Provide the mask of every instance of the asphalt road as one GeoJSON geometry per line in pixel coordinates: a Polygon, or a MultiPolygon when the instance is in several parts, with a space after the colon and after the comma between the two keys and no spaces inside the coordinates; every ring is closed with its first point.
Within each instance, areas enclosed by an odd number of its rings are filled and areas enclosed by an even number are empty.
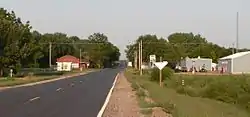
{"type": "Polygon", "coordinates": [[[18,88],[5,90],[0,92],[0,117],[96,117],[104,102],[109,91],[112,86],[115,76],[123,69],[103,69],[103,70],[91,73],[81,76],[74,77],[70,78],[38,85],[18,88]]]}

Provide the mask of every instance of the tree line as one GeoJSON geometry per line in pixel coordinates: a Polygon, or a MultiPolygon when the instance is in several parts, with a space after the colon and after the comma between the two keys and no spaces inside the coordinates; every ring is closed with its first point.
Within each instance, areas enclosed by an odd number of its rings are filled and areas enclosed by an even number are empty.
{"type": "Polygon", "coordinates": [[[16,72],[21,68],[45,68],[49,67],[49,44],[52,43],[52,51],[51,56],[52,60],[52,64],[55,64],[57,58],[66,55],[72,55],[80,58],[80,48],[82,57],[82,58],[90,62],[92,67],[103,67],[107,63],[111,63],[115,61],[119,60],[120,53],[118,48],[109,41],[107,36],[101,33],[95,33],[89,36],[88,39],[81,39],[76,36],[69,36],[66,34],[58,32],[54,33],[48,33],[42,34],[37,31],[32,31],[32,27],[28,21],[24,23],[21,19],[15,15],[14,11],[10,12],[3,8],[0,8],[0,72],[1,70],[0,76],[4,75],[5,69],[13,68],[16,72]]]}
{"type": "MultiPolygon", "coordinates": [[[[138,45],[141,40],[142,40],[143,49],[142,53],[143,57],[142,58],[143,62],[149,62],[149,55],[156,55],[157,57],[157,61],[159,61],[159,57],[161,57],[169,62],[171,67],[174,67],[178,61],[179,62],[182,58],[189,57],[196,57],[200,56],[202,58],[210,58],[214,61],[213,62],[217,63],[219,58],[230,55],[231,54],[237,50],[234,48],[226,48],[218,45],[211,42],[209,42],[203,37],[199,34],[196,35],[192,33],[184,33],[179,32],[169,35],[167,39],[161,38],[159,38],[155,35],[149,35],[151,34],[143,35],[139,36],[139,37],[134,44],[127,45],[127,49],[125,50],[126,54],[126,58],[127,57],[129,61],[134,61],[135,54],[133,53],[138,50],[138,45]]],[[[247,51],[250,49],[239,49],[239,52],[243,51],[247,51]]]]}

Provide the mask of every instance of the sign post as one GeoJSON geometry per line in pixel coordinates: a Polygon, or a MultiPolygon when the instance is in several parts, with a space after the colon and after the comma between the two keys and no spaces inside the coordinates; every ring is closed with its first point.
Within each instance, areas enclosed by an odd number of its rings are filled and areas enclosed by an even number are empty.
{"type": "Polygon", "coordinates": [[[12,79],[13,75],[13,69],[10,69],[10,76],[12,79]]]}
{"type": "MultiPolygon", "coordinates": [[[[161,87],[162,85],[162,69],[169,63],[167,61],[163,61],[163,62],[156,62],[154,63],[157,67],[159,70],[159,83],[161,87]]],[[[162,61],[162,57],[161,60],[162,61]]]]}
{"type": "Polygon", "coordinates": [[[150,60],[150,67],[153,67],[154,63],[155,61],[156,63],[156,55],[151,55],[149,56],[150,60]]]}

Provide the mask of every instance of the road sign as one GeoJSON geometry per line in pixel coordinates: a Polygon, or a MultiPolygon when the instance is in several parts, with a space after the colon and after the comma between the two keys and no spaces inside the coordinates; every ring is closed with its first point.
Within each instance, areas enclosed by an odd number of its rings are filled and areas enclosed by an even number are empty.
{"type": "Polygon", "coordinates": [[[155,62],[156,60],[156,55],[150,55],[150,62],[155,62]]]}
{"type": "Polygon", "coordinates": [[[162,61],[164,62],[155,62],[154,64],[161,70],[169,63],[166,61],[162,61]]]}

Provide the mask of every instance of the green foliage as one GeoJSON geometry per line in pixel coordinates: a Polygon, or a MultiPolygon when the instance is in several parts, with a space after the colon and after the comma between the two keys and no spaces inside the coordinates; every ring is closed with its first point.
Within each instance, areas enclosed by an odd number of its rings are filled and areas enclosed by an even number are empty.
{"type": "MultiPolygon", "coordinates": [[[[219,58],[229,55],[232,53],[232,48],[225,48],[207,41],[206,38],[205,38],[200,35],[199,34],[195,35],[192,33],[174,33],[170,35],[169,35],[167,39],[159,38],[155,35],[145,35],[139,36],[135,43],[133,44],[127,45],[127,49],[125,50],[126,54],[126,58],[127,57],[129,61],[134,61],[135,56],[134,52],[139,50],[138,47],[139,42],[142,40],[143,44],[142,56],[143,62],[149,62],[149,55],[153,54],[157,56],[157,60],[158,62],[160,57],[163,57],[163,60],[167,60],[169,62],[168,66],[175,67],[175,64],[180,61],[181,57],[185,58],[186,56],[193,57],[197,57],[199,56],[205,58],[210,58],[214,61],[212,62],[217,62],[219,58]]],[[[250,49],[248,49],[242,49],[239,51],[246,51],[250,49]]]]}
{"type": "MultiPolygon", "coordinates": [[[[149,107],[162,107],[167,113],[171,113],[173,117],[249,117],[249,112],[241,108],[238,108],[238,106],[233,104],[229,104],[210,99],[199,97],[188,96],[193,94],[180,95],[180,94],[176,92],[176,88],[186,88],[189,90],[183,89],[189,92],[195,92],[191,90],[197,91],[198,88],[205,89],[206,85],[203,84],[208,84],[213,83],[215,79],[224,81],[224,78],[228,78],[230,76],[196,76],[176,75],[172,76],[172,79],[164,81],[166,82],[168,87],[160,87],[158,83],[153,82],[149,80],[149,75],[140,76],[132,73],[136,71],[126,70],[125,74],[127,78],[133,82],[137,82],[137,84],[144,87],[144,89],[148,91],[150,95],[150,98],[154,100],[154,105],[149,107]],[[184,87],[180,85],[182,79],[185,79],[185,85],[184,87]],[[193,78],[197,78],[194,81],[193,78]],[[173,88],[174,89],[170,89],[170,87],[173,88]],[[189,85],[192,84],[192,86],[189,85]]],[[[249,94],[245,94],[240,96],[241,100],[245,102],[245,105],[249,105],[246,103],[249,99],[249,94]]],[[[248,90],[249,85],[243,85],[243,89],[248,90]]],[[[145,108],[148,104],[144,102],[143,105],[145,108]]],[[[239,78],[243,76],[235,76],[239,78]]],[[[203,93],[204,91],[199,90],[203,93]]],[[[141,104],[141,101],[138,102],[141,104]]],[[[250,107],[246,106],[244,107],[250,107]]]]}
{"type": "Polygon", "coordinates": [[[81,39],[76,36],[69,36],[66,34],[58,32],[54,33],[48,33],[42,34],[37,31],[31,32],[31,27],[28,20],[26,23],[21,22],[21,18],[17,17],[13,11],[9,12],[3,8],[0,8],[0,76],[8,74],[4,69],[12,68],[14,71],[18,71],[22,68],[29,68],[40,67],[45,68],[49,67],[49,43],[52,43],[52,64],[56,64],[56,59],[65,55],[72,55],[80,58],[80,48],[82,51],[82,59],[87,62],[91,62],[91,66],[95,66],[102,67],[107,64],[111,64],[115,61],[119,60],[120,53],[118,48],[109,41],[107,36],[101,33],[95,33],[92,35],[90,35],[88,39],[81,39]]]}
{"type": "Polygon", "coordinates": [[[108,38],[104,34],[98,33],[94,33],[88,37],[88,41],[91,43],[95,43],[97,44],[92,44],[86,47],[89,47],[86,50],[90,59],[91,59],[91,64],[94,66],[100,67],[111,66],[111,64],[115,61],[119,60],[120,53],[118,48],[112,44],[113,43],[108,42],[108,38]]]}
{"type": "Polygon", "coordinates": [[[213,99],[224,102],[232,104],[236,104],[250,111],[250,104],[248,103],[250,100],[250,79],[249,81],[250,76],[244,75],[232,76],[234,75],[213,76],[193,76],[183,75],[181,78],[180,75],[174,75],[176,76],[171,79],[172,80],[166,81],[166,86],[170,88],[176,89],[177,92],[180,93],[195,97],[201,97],[213,99]],[[180,83],[183,78],[185,82],[185,84],[183,87],[180,83]]]}
{"type": "MultiPolygon", "coordinates": [[[[172,76],[174,72],[171,68],[167,67],[166,67],[162,69],[162,81],[169,79],[171,79],[172,76]]],[[[159,69],[158,68],[154,68],[151,73],[151,75],[150,80],[153,81],[159,81],[159,69]]]]}

